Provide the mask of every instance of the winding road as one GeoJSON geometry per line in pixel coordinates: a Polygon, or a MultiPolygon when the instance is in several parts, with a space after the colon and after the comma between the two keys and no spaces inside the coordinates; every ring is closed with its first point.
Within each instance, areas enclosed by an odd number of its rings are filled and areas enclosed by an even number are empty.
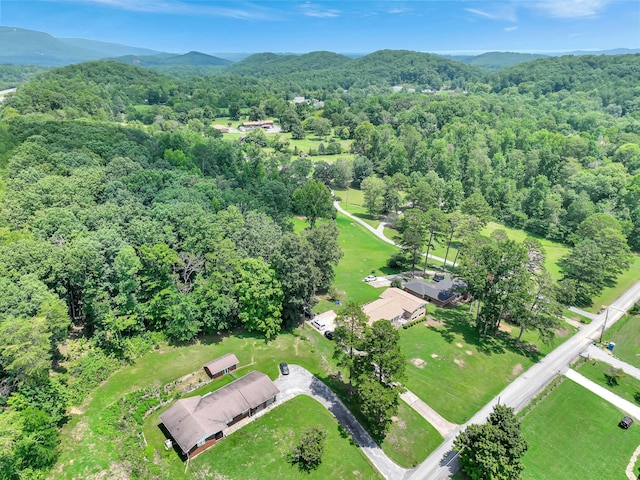
{"type": "MultiPolygon", "coordinates": [[[[337,211],[351,219],[364,227],[383,241],[390,244],[401,248],[401,245],[398,244],[384,235],[384,224],[382,223],[377,229],[373,227],[361,219],[348,212],[341,207],[338,201],[334,201],[333,204],[337,211]]],[[[430,259],[444,263],[444,258],[443,258],[429,254],[430,259]]],[[[447,265],[454,265],[452,261],[447,260],[447,265]]]]}

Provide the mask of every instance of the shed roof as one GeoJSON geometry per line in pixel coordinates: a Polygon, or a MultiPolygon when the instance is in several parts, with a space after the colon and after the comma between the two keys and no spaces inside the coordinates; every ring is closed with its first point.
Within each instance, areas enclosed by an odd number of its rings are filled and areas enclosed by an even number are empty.
{"type": "Polygon", "coordinates": [[[224,370],[238,364],[239,362],[236,356],[232,353],[228,353],[204,365],[203,367],[209,370],[213,374],[224,370]]]}
{"type": "Polygon", "coordinates": [[[179,400],[160,416],[162,422],[184,453],[188,452],[200,441],[212,435],[225,429],[228,421],[252,408],[255,408],[276,395],[280,391],[267,375],[257,371],[253,371],[248,374],[220,389],[202,397],[196,396],[179,400]]]}

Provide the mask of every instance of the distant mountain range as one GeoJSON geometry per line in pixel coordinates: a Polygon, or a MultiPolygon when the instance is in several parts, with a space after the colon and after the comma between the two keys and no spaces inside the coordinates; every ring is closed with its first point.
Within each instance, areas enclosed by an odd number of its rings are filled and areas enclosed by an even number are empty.
{"type": "Polygon", "coordinates": [[[192,66],[196,67],[203,66],[227,66],[233,63],[229,60],[224,59],[198,52],[194,51],[181,55],[163,53],[152,55],[128,55],[112,58],[112,60],[116,60],[125,63],[137,65],[144,67],[165,66],[192,66]]]}
{"type": "Polygon", "coordinates": [[[0,63],[16,64],[21,65],[28,64],[50,66],[66,65],[72,63],[109,57],[114,57],[128,54],[139,55],[152,55],[160,53],[152,50],[111,43],[80,39],[63,39],[54,37],[46,33],[42,32],[11,27],[0,27],[0,63]]]}
{"type": "MultiPolygon", "coordinates": [[[[191,52],[184,54],[169,53],[119,44],[76,38],[57,38],[43,32],[11,27],[0,27],[0,64],[59,66],[91,60],[109,59],[168,72],[171,67],[177,66],[202,72],[223,70],[243,75],[253,75],[264,76],[275,71],[281,73],[288,69],[294,73],[325,68],[338,67],[366,54],[340,54],[329,52],[312,52],[304,55],[265,53],[254,54],[246,53],[218,53],[214,55],[197,52],[191,52]]],[[[507,52],[491,52],[478,55],[441,55],[442,57],[479,68],[485,71],[494,71],[547,56],[570,55],[603,54],[607,55],[640,53],[640,50],[621,49],[602,51],[580,51],[545,55],[507,52]]]]}

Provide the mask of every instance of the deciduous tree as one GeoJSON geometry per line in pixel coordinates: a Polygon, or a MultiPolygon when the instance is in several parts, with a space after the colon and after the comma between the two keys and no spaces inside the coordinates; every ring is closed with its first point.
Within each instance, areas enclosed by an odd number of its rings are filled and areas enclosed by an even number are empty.
{"type": "Polygon", "coordinates": [[[463,471],[474,480],[490,479],[501,480],[520,480],[524,467],[521,459],[528,449],[528,445],[521,433],[519,420],[515,417],[512,408],[501,405],[496,405],[487,422],[481,425],[472,424],[455,439],[454,449],[459,452],[463,471]]]}

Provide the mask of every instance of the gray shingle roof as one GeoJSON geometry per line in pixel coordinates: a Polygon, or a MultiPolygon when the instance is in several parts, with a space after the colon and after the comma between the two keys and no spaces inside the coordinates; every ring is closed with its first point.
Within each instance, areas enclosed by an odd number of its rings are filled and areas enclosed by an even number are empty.
{"type": "Polygon", "coordinates": [[[404,284],[404,288],[420,295],[434,299],[436,299],[441,302],[445,302],[458,293],[459,290],[466,287],[466,283],[458,279],[446,278],[441,281],[436,283],[427,283],[419,279],[414,279],[404,284]]]}

